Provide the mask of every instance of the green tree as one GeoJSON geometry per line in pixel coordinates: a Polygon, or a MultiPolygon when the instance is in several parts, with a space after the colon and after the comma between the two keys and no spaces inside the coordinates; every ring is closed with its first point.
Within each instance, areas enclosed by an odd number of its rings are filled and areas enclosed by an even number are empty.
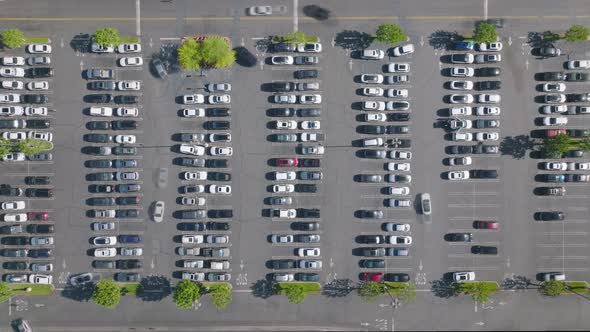
{"type": "Polygon", "coordinates": [[[559,281],[551,280],[552,281],[543,282],[541,285],[540,290],[544,295],[551,296],[556,296],[561,294],[565,292],[565,287],[564,283],[559,281]]]}
{"type": "Polygon", "coordinates": [[[0,282],[0,303],[2,302],[6,302],[9,298],[11,295],[12,291],[8,283],[4,282],[0,282]]]}
{"type": "Polygon", "coordinates": [[[397,283],[392,287],[392,283],[387,284],[387,287],[390,292],[395,294],[400,301],[405,302],[409,302],[416,297],[416,286],[412,283],[406,282],[401,283],[397,283]]]}
{"type": "Polygon", "coordinates": [[[498,284],[491,282],[463,282],[461,283],[454,283],[453,288],[456,293],[462,293],[471,295],[475,301],[480,303],[484,303],[488,302],[492,294],[498,291],[498,284]]]}
{"type": "Polygon", "coordinates": [[[587,41],[590,34],[590,30],[586,27],[581,25],[572,25],[566,32],[564,38],[565,40],[573,42],[582,42],[587,41]]]}
{"type": "Polygon", "coordinates": [[[97,283],[92,295],[93,302],[104,307],[112,309],[116,307],[119,304],[121,296],[121,287],[112,280],[107,279],[103,279],[97,283]]]}
{"type": "Polygon", "coordinates": [[[186,70],[197,70],[201,68],[202,56],[200,52],[200,43],[193,39],[186,39],[183,43],[178,49],[178,61],[181,67],[186,70]]]}
{"type": "Polygon", "coordinates": [[[8,140],[7,140],[2,137],[0,137],[0,156],[8,154],[12,152],[14,145],[13,143],[8,140]]]}
{"type": "Polygon", "coordinates": [[[275,42],[297,43],[304,43],[307,41],[308,37],[301,31],[296,31],[288,34],[284,36],[278,36],[275,38],[275,42]]]}
{"type": "Polygon", "coordinates": [[[23,45],[24,41],[25,41],[24,34],[18,29],[10,29],[2,32],[1,36],[2,42],[3,45],[9,48],[17,48],[23,45]]]}
{"type": "Polygon", "coordinates": [[[404,30],[396,24],[383,24],[378,26],[374,40],[380,42],[385,42],[390,44],[394,44],[398,43],[402,41],[406,41],[408,37],[405,34],[404,30]]]}
{"type": "Polygon", "coordinates": [[[211,297],[212,303],[219,309],[223,309],[229,305],[232,301],[232,289],[228,284],[224,283],[218,283],[220,284],[215,284],[209,288],[208,293],[211,297]]]}
{"type": "Polygon", "coordinates": [[[484,22],[480,22],[480,23],[476,25],[474,32],[473,41],[479,43],[491,43],[497,41],[497,35],[496,28],[492,24],[484,22]]]}
{"type": "Polygon", "coordinates": [[[179,282],[174,290],[173,299],[177,307],[183,309],[190,309],[195,301],[199,300],[201,295],[201,286],[189,280],[183,280],[179,282]]]}
{"type": "Polygon", "coordinates": [[[576,142],[576,147],[584,151],[589,152],[590,150],[590,139],[589,137],[585,137],[576,142]]]}
{"type": "Polygon", "coordinates": [[[17,150],[24,153],[25,155],[30,156],[37,154],[44,151],[50,150],[54,147],[52,143],[44,140],[34,139],[24,139],[26,140],[19,141],[17,145],[17,150]]]}
{"type": "Polygon", "coordinates": [[[385,293],[386,291],[382,283],[374,282],[364,282],[357,290],[358,294],[363,300],[367,302],[371,302],[377,299],[377,297],[385,293]]]}
{"type": "Polygon", "coordinates": [[[278,284],[275,286],[279,289],[275,290],[276,291],[287,296],[289,303],[300,304],[305,300],[307,295],[303,286],[303,285],[295,283],[283,284],[278,284]]]}
{"type": "Polygon", "coordinates": [[[200,51],[202,60],[208,67],[219,68],[224,68],[230,66],[235,60],[235,51],[231,50],[229,43],[224,38],[220,37],[209,37],[202,42],[200,51]]]}
{"type": "Polygon", "coordinates": [[[553,158],[559,157],[563,154],[570,150],[570,149],[574,143],[574,140],[566,134],[559,134],[553,137],[546,138],[543,143],[543,148],[546,155],[553,158]]]}
{"type": "Polygon", "coordinates": [[[118,30],[114,28],[104,28],[95,30],[94,38],[95,42],[104,47],[107,47],[111,45],[117,46],[120,42],[120,38],[118,30]]]}

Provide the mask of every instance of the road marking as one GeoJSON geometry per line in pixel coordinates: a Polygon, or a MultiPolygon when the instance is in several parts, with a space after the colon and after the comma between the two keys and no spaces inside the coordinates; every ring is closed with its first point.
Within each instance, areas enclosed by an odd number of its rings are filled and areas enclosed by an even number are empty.
{"type": "Polygon", "coordinates": [[[448,204],[448,207],[451,208],[474,208],[478,207],[483,208],[487,208],[500,207],[500,204],[448,204]]]}
{"type": "Polygon", "coordinates": [[[160,38],[161,41],[177,41],[181,40],[181,38],[173,37],[167,37],[165,38],[160,38]]]}
{"type": "Polygon", "coordinates": [[[293,16],[294,32],[297,32],[298,30],[298,0],[293,0],[293,16]]]}
{"type": "Polygon", "coordinates": [[[488,0],[484,0],[484,20],[488,20],[488,0]]]}
{"type": "Polygon", "coordinates": [[[541,259],[561,259],[580,260],[588,260],[589,257],[587,256],[548,256],[541,256],[541,259]]]}
{"type": "Polygon", "coordinates": [[[588,247],[588,244],[586,243],[576,243],[560,244],[540,243],[535,245],[538,247],[547,248],[563,247],[561,246],[568,247],[576,248],[583,247],[588,247]]]}
{"type": "Polygon", "coordinates": [[[450,196],[469,195],[474,196],[496,196],[500,194],[497,192],[449,192],[447,194],[450,196]]]}
{"type": "Polygon", "coordinates": [[[135,6],[136,8],[136,35],[139,36],[141,35],[140,26],[141,17],[140,12],[140,0],[136,0],[135,6]]]}
{"type": "Polygon", "coordinates": [[[512,38],[510,35],[508,41],[509,46],[513,45],[512,44],[512,38]]]}
{"type": "Polygon", "coordinates": [[[499,266],[452,266],[448,268],[448,271],[468,271],[472,269],[475,270],[481,270],[490,271],[499,270],[499,266]]]}

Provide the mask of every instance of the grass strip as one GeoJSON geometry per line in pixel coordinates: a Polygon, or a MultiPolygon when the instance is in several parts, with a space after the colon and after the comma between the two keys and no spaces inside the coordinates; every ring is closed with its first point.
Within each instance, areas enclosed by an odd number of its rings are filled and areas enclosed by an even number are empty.
{"type": "Polygon", "coordinates": [[[54,289],[53,285],[39,284],[11,284],[10,287],[12,291],[12,296],[21,295],[31,296],[36,295],[50,295],[53,293],[54,289]],[[31,288],[31,291],[29,292],[26,291],[27,288],[31,288]]]}

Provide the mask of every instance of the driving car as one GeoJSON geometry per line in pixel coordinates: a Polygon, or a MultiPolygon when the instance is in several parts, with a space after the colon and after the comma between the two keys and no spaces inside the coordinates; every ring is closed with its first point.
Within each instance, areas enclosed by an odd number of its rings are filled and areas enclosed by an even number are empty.
{"type": "Polygon", "coordinates": [[[414,51],[415,49],[413,44],[405,44],[407,45],[400,46],[393,48],[392,52],[393,56],[397,56],[396,57],[410,54],[414,53],[414,51]]]}
{"type": "Polygon", "coordinates": [[[248,8],[248,14],[252,16],[264,16],[271,15],[272,13],[272,6],[253,6],[248,8]]]}

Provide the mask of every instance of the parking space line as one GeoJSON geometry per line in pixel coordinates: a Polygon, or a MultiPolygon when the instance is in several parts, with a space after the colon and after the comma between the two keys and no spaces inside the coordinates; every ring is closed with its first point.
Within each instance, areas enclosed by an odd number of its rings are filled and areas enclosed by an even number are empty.
{"type": "Polygon", "coordinates": [[[574,211],[588,211],[588,208],[586,207],[567,207],[567,210],[574,211]]]}
{"type": "Polygon", "coordinates": [[[551,243],[538,243],[537,242],[536,247],[547,248],[560,248],[564,247],[573,248],[579,248],[588,247],[588,243],[559,243],[555,244],[551,243]]]}
{"type": "Polygon", "coordinates": [[[448,204],[449,209],[450,208],[474,208],[478,207],[483,208],[492,208],[499,207],[502,205],[498,204],[487,204],[483,203],[477,204],[451,204],[448,204]]]}
{"type": "Polygon", "coordinates": [[[563,256],[542,256],[539,258],[544,259],[556,259],[560,260],[564,259],[575,260],[588,260],[589,258],[589,256],[570,256],[567,255],[563,256]]]}
{"type": "Polygon", "coordinates": [[[579,235],[584,236],[588,235],[588,232],[582,231],[578,232],[540,232],[536,234],[539,235],[579,235]]]}
{"type": "Polygon", "coordinates": [[[448,192],[447,195],[452,196],[460,196],[464,195],[479,196],[495,196],[499,195],[499,192],[448,192]]]}
{"type": "Polygon", "coordinates": [[[538,267],[536,268],[537,272],[557,271],[574,272],[586,272],[590,270],[587,268],[571,268],[565,267],[565,268],[561,266],[556,266],[558,267],[538,267]]]}
{"type": "Polygon", "coordinates": [[[452,266],[447,268],[448,271],[466,271],[470,270],[493,271],[498,270],[501,268],[498,266],[452,266]]]}

